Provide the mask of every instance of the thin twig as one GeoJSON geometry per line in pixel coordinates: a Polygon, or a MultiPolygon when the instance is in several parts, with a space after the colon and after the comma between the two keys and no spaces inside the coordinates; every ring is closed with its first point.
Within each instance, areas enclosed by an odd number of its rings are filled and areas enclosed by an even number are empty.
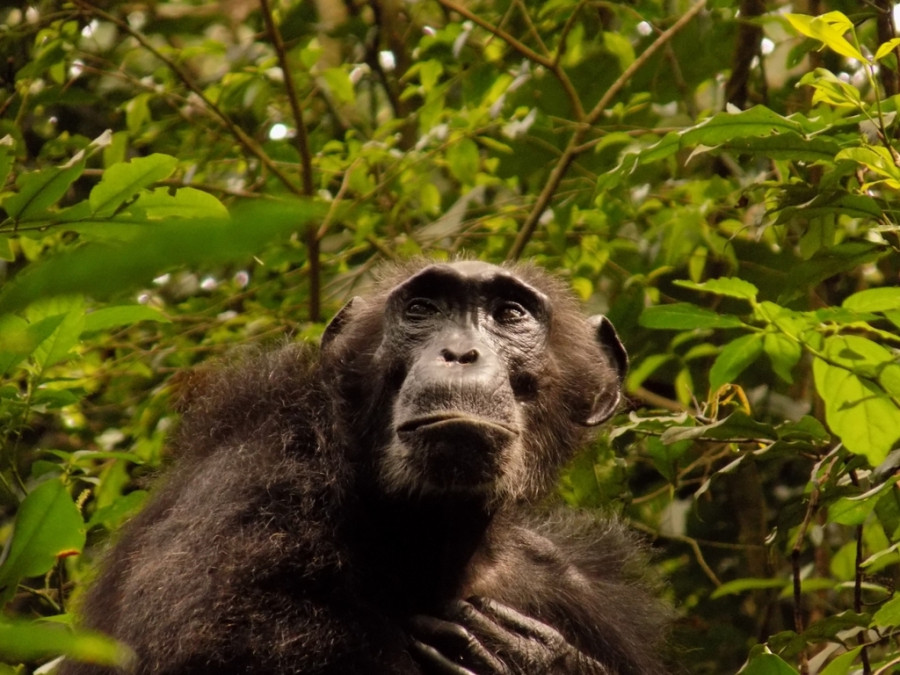
{"type": "MultiPolygon", "coordinates": [[[[599,119],[609,105],[640,68],[694,18],[706,6],[706,0],[699,0],[668,29],[660,34],[648,48],[627,67],[588,114],[581,125],[574,131],[559,161],[554,167],[544,187],[538,197],[507,256],[512,261],[520,258],[526,245],[532,236],[542,215],[546,209],[572,163],[578,155],[578,149],[590,129],[599,119]]],[[[450,0],[439,0],[443,3],[450,0]]]]}
{"type": "Polygon", "coordinates": [[[72,0],[80,9],[111,23],[135,39],[146,49],[169,68],[191,92],[198,96],[203,103],[225,126],[232,135],[245,150],[254,156],[291,192],[299,196],[303,194],[300,188],[281,171],[255,140],[229,118],[214,102],[210,100],[185,69],[156,49],[148,39],[130,26],[127,22],[97,7],[86,0],[72,0]]]}
{"type": "Polygon", "coordinates": [[[266,28],[271,38],[282,73],[285,87],[296,129],[295,139],[298,152],[301,158],[303,187],[304,193],[308,196],[313,196],[314,188],[312,177],[312,160],[309,148],[307,132],[293,76],[288,60],[283,38],[274,20],[270,5],[268,0],[259,0],[266,28]]]}
{"type": "MultiPolygon", "coordinates": [[[[853,596],[854,610],[857,614],[861,614],[863,610],[862,593],[863,571],[862,565],[864,552],[863,525],[857,525],[856,530],[856,550],[854,570],[854,592],[853,596]]],[[[861,647],[860,655],[863,668],[863,675],[871,675],[872,671],[868,653],[865,630],[856,637],[861,647]]],[[[859,480],[856,471],[850,469],[849,476],[854,486],[859,487],[859,480]]]]}
{"type": "MultiPolygon", "coordinates": [[[[793,581],[793,608],[794,630],[798,635],[804,633],[804,624],[801,606],[802,602],[802,587],[800,558],[806,538],[807,532],[818,507],[822,484],[826,481],[838,457],[832,453],[828,467],[824,470],[819,478],[812,478],[812,487],[803,520],[799,526],[791,552],[792,577],[793,581]]],[[[808,675],[809,671],[808,655],[806,649],[801,649],[799,656],[799,668],[801,675],[808,675]]],[[[813,476],[819,473],[819,468],[830,458],[827,456],[815,464],[813,476]]]]}
{"type": "Polygon", "coordinates": [[[573,110],[573,115],[578,122],[582,121],[585,113],[580,98],[571,81],[565,72],[560,66],[557,58],[549,58],[536,52],[501,28],[492,24],[473,13],[465,7],[451,0],[438,0],[444,7],[459,14],[501,39],[527,59],[548,69],[559,81],[565,91],[573,110]]]}
{"type": "MultiPolygon", "coordinates": [[[[299,98],[289,64],[283,38],[274,20],[269,0],[259,0],[265,24],[272,41],[282,72],[286,92],[292,113],[296,130],[295,141],[301,160],[301,174],[304,194],[309,197],[313,196],[314,190],[312,162],[307,133],[299,98]]],[[[313,322],[321,321],[321,271],[319,247],[316,225],[311,223],[306,226],[305,236],[309,269],[308,273],[309,283],[309,320],[313,322]]]]}

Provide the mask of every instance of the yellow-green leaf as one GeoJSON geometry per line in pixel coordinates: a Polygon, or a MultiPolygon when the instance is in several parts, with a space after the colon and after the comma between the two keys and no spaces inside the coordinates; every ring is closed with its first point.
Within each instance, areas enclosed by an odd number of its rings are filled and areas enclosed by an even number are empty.
{"type": "Polygon", "coordinates": [[[842,36],[853,27],[852,22],[840,12],[834,11],[823,15],[814,17],[800,14],[787,14],[786,17],[796,31],[806,36],[819,41],[837,53],[862,62],[868,62],[861,52],[842,36]]]}
{"type": "Polygon", "coordinates": [[[900,38],[894,38],[880,45],[876,52],[874,59],[877,62],[895,50],[900,44],[900,38]]]}

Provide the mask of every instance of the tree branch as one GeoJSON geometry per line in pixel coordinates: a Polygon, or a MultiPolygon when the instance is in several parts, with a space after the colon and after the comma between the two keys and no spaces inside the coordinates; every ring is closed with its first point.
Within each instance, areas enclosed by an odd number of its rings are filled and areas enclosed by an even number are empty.
{"type": "Polygon", "coordinates": [[[172,71],[192,93],[198,96],[203,103],[224,125],[241,146],[250,154],[254,156],[292,193],[299,196],[303,194],[298,186],[282,172],[256,141],[238,126],[213,102],[209,99],[184,68],[157,50],[149,40],[123,20],[97,7],[86,0],[72,0],[80,9],[116,25],[121,30],[131,36],[172,71]]]}
{"type": "Polygon", "coordinates": [[[566,74],[559,64],[557,58],[552,59],[536,52],[501,28],[490,23],[473,13],[465,7],[458,4],[453,0],[437,0],[446,8],[457,13],[491,33],[505,42],[528,60],[546,68],[557,78],[567,94],[576,120],[581,122],[584,117],[584,109],[576,90],[566,74]]]}
{"type": "MultiPolygon", "coordinates": [[[[668,29],[659,35],[651,45],[625,69],[572,134],[568,143],[559,161],[554,167],[546,183],[518,234],[507,256],[509,260],[519,260],[541,217],[573,162],[579,153],[579,148],[589,130],[599,119],[604,111],[640,68],[694,18],[706,6],[706,0],[699,0],[668,29]]],[[[449,0],[439,0],[443,3],[449,0]]]]}
{"type": "MultiPolygon", "coordinates": [[[[260,5],[266,27],[271,39],[281,68],[286,91],[296,129],[296,144],[301,160],[301,174],[304,194],[311,198],[314,192],[312,161],[307,134],[299,99],[289,63],[283,39],[273,17],[269,0],[260,0],[260,5]]],[[[321,320],[321,280],[319,242],[317,227],[313,224],[308,224],[304,233],[309,267],[308,274],[310,287],[309,292],[309,320],[315,322],[321,320]]]]}

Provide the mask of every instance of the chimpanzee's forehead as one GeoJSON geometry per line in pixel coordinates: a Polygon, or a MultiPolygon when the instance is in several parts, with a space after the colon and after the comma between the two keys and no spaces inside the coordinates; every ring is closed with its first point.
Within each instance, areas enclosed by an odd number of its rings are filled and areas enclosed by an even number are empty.
{"type": "Polygon", "coordinates": [[[392,302],[403,302],[413,297],[438,298],[456,305],[470,305],[498,299],[502,299],[521,303],[536,317],[547,320],[551,310],[548,296],[543,292],[504,267],[478,261],[457,261],[449,263],[437,263],[424,268],[393,289],[389,297],[392,302]]]}
{"type": "Polygon", "coordinates": [[[435,293],[472,292],[487,291],[515,287],[541,295],[541,293],[503,267],[479,261],[456,261],[447,263],[437,263],[424,268],[412,276],[394,290],[399,293],[431,291],[435,293]]]}

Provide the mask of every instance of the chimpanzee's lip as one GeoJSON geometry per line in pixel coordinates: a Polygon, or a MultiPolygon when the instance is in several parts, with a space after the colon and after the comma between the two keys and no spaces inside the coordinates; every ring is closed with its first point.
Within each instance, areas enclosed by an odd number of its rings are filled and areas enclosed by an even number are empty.
{"type": "Polygon", "coordinates": [[[443,428],[457,427],[461,426],[478,427],[494,430],[508,436],[517,436],[519,432],[511,426],[488,418],[455,411],[428,414],[406,420],[397,426],[397,433],[413,433],[425,429],[433,431],[443,428]]]}

